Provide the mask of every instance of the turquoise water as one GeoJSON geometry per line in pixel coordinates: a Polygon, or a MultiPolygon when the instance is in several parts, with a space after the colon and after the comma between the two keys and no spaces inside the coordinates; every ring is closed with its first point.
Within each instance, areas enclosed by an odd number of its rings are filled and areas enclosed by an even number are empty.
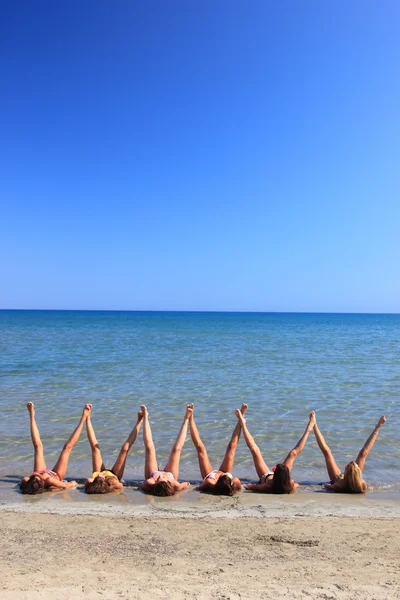
{"type": "MultiPolygon", "coordinates": [[[[76,424],[84,402],[93,402],[93,421],[106,464],[112,463],[122,442],[129,432],[140,404],[148,404],[159,463],[165,463],[187,403],[194,402],[197,424],[213,465],[218,468],[235,422],[234,409],[244,402],[249,403],[247,422],[269,465],[281,461],[303,432],[309,411],[316,410],[318,422],[340,466],[355,457],[381,414],[385,414],[388,419],[366,464],[365,479],[376,489],[400,490],[399,464],[400,454],[400,370],[400,315],[285,314],[51,311],[4,311],[0,312],[0,398],[2,417],[0,424],[1,474],[18,475],[31,472],[32,451],[26,402],[35,401],[37,419],[45,447],[48,466],[52,466],[62,445],[76,424]]],[[[311,433],[306,449],[295,464],[293,475],[300,482],[316,483],[327,479],[323,458],[311,433]]],[[[71,456],[68,477],[85,477],[91,470],[89,447],[84,433],[71,456]]],[[[142,479],[144,454],[141,434],[128,457],[125,480],[142,479]]],[[[181,478],[193,480],[199,478],[197,459],[189,438],[182,453],[181,478]]],[[[245,479],[256,479],[251,457],[242,439],[237,454],[235,474],[245,479]]]]}

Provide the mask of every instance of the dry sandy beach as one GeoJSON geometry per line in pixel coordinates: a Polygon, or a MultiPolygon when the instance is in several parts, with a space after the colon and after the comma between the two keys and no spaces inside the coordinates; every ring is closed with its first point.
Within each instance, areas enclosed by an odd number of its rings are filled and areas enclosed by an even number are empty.
{"type": "Polygon", "coordinates": [[[120,516],[68,515],[2,511],[0,515],[2,544],[0,552],[1,596],[3,600],[19,599],[116,598],[264,598],[377,599],[400,598],[400,522],[399,518],[307,517],[214,517],[120,516]]]}

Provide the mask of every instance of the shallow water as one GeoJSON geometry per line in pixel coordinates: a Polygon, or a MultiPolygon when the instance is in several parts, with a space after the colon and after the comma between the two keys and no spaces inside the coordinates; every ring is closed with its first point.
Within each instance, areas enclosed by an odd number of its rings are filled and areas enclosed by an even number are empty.
{"type": "MultiPolygon", "coordinates": [[[[1,472],[8,475],[29,473],[33,464],[26,403],[33,400],[49,467],[53,466],[62,445],[76,424],[84,402],[93,402],[93,422],[106,464],[111,465],[122,442],[135,422],[135,416],[141,402],[148,405],[159,462],[165,464],[187,403],[194,402],[197,423],[214,467],[219,466],[235,422],[234,409],[244,402],[248,403],[247,423],[270,466],[281,460],[302,434],[310,411],[316,410],[319,424],[340,466],[355,458],[381,413],[388,418],[363,471],[367,482],[376,490],[399,490],[400,426],[400,373],[399,369],[400,315],[287,314],[37,311],[0,311],[0,402],[3,417],[0,422],[0,444],[1,472]]],[[[293,478],[304,483],[316,483],[327,479],[323,458],[311,434],[306,448],[295,464],[293,478]]],[[[84,433],[71,456],[68,477],[85,477],[91,470],[89,447],[84,433]]],[[[141,434],[128,457],[125,479],[140,480],[143,473],[144,454],[141,434]]],[[[181,479],[199,479],[197,459],[189,438],[182,453],[181,479]]],[[[251,457],[242,439],[237,454],[235,474],[248,480],[256,479],[251,457]]]]}

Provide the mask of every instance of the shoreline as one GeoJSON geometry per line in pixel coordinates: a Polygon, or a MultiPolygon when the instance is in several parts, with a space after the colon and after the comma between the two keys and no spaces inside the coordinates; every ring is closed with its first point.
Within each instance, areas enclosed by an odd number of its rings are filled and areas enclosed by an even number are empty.
{"type": "Polygon", "coordinates": [[[2,575],[2,596],[4,600],[100,598],[118,599],[125,598],[227,599],[273,598],[278,599],[369,599],[382,600],[400,598],[400,572],[397,565],[400,552],[400,519],[319,517],[315,518],[259,518],[247,517],[230,521],[204,517],[201,521],[192,519],[173,519],[173,528],[170,518],[125,516],[120,518],[93,516],[16,513],[3,512],[0,522],[0,529],[4,542],[0,549],[0,568],[2,575]]]}
{"type": "Polygon", "coordinates": [[[216,496],[192,490],[182,492],[172,497],[161,498],[146,494],[137,489],[125,488],[123,493],[114,493],[102,495],[86,495],[82,487],[74,490],[59,492],[49,492],[34,496],[21,495],[15,488],[5,490],[3,486],[0,490],[0,513],[8,512],[33,514],[84,515],[88,516],[154,518],[188,519],[221,518],[231,519],[244,518],[292,518],[296,517],[319,518],[329,517],[340,518],[363,518],[400,519],[400,495],[396,493],[371,492],[365,495],[337,494],[326,492],[301,492],[291,495],[272,495],[243,492],[230,497],[216,496]]]}

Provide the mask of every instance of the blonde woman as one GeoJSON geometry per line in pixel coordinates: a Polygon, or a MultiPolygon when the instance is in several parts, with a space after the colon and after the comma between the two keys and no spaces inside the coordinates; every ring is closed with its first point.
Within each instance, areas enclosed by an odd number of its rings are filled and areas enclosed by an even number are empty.
{"type": "Polygon", "coordinates": [[[326,488],[334,492],[357,493],[363,493],[367,491],[367,483],[363,480],[362,473],[366,459],[372,448],[378,435],[380,429],[387,420],[383,415],[379,420],[371,434],[360,451],[355,461],[352,461],[345,466],[343,474],[336,463],[332,453],[318,427],[316,422],[314,426],[314,433],[318,444],[325,458],[330,483],[326,484],[326,488]]]}

